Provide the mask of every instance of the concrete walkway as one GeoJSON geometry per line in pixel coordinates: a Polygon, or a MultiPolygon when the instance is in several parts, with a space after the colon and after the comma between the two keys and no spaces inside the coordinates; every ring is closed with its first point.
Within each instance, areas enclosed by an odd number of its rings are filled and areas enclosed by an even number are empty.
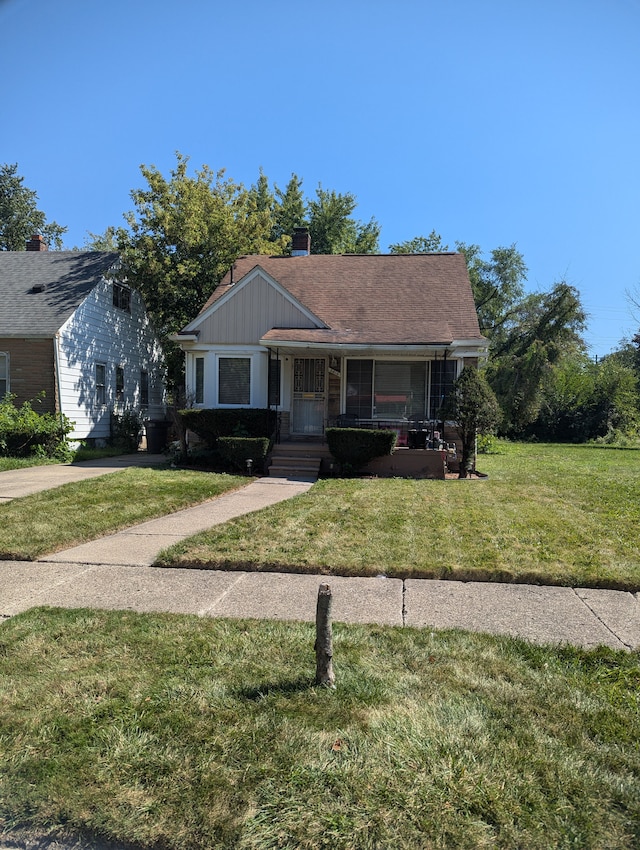
{"type": "MultiPolygon", "coordinates": [[[[123,609],[147,612],[191,613],[202,616],[271,618],[314,621],[318,584],[328,581],[334,593],[334,620],[355,623],[373,623],[430,628],[457,628],[518,636],[540,643],[569,643],[586,647],[604,645],[618,649],[640,649],[640,600],[637,594],[613,591],[472,582],[331,577],[316,575],[165,569],[151,566],[159,551],[172,543],[227,520],[306,492],[313,483],[287,479],[261,478],[239,490],[203,504],[46,557],[36,562],[0,562],[0,620],[37,605],[123,609]]],[[[30,492],[51,487],[57,471],[58,483],[110,472],[132,464],[161,462],[165,459],[142,456],[125,459],[112,459],[101,466],[43,467],[16,471],[24,474],[24,485],[30,492]],[[41,486],[37,486],[37,470],[42,470],[41,486]]],[[[19,495],[19,474],[0,472],[0,498],[19,495]]]]}

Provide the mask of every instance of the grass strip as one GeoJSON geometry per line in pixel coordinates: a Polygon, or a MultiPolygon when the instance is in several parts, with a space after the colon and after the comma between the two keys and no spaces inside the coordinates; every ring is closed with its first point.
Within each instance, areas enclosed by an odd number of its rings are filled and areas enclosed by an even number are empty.
{"type": "Polygon", "coordinates": [[[177,544],[160,555],[158,563],[165,566],[284,570],[349,575],[363,575],[505,581],[632,590],[640,590],[640,556],[637,543],[640,524],[640,452],[578,446],[538,445],[511,445],[500,455],[480,457],[478,466],[490,475],[487,480],[438,481],[389,479],[323,480],[305,495],[217,527],[177,544]]]}
{"type": "Polygon", "coordinates": [[[32,560],[49,553],[88,541],[149,519],[165,515],[201,502],[248,483],[245,477],[154,467],[150,468],[131,468],[86,481],[70,483],[57,488],[10,501],[0,506],[0,559],[32,560]]]}
{"type": "Polygon", "coordinates": [[[640,670],[637,653],[533,646],[515,639],[466,633],[334,625],[335,692],[314,686],[313,625],[297,623],[209,620],[190,617],[82,610],[33,609],[0,625],[0,829],[95,835],[143,848],[204,850],[210,848],[325,848],[351,850],[379,847],[533,850],[570,847],[629,850],[640,843],[640,670]]]}

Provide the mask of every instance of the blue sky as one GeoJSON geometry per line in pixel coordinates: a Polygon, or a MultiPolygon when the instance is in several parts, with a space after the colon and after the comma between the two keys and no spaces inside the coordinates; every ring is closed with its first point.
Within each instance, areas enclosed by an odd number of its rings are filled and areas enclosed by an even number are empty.
{"type": "Polygon", "coordinates": [[[281,188],[295,172],[310,197],[317,186],[357,195],[356,217],[367,222],[373,215],[382,225],[381,247],[436,230],[451,247],[456,240],[478,244],[485,250],[515,243],[529,265],[528,289],[543,291],[562,278],[578,288],[590,319],[586,337],[593,355],[604,355],[639,327],[640,316],[633,317],[624,292],[640,290],[640,0],[326,0],[322,3],[197,0],[109,0],[0,0],[0,79],[4,80],[0,124],[0,163],[15,163],[48,218],[68,227],[67,246],[82,246],[88,235],[123,223],[122,214],[132,208],[130,190],[144,186],[139,165],[154,165],[168,176],[177,151],[189,156],[194,169],[205,164],[248,186],[256,181],[260,169],[281,188]]]}

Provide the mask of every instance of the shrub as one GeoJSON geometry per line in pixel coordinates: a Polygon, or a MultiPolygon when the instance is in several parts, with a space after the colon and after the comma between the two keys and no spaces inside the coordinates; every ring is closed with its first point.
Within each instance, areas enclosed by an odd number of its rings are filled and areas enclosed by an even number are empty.
{"type": "Polygon", "coordinates": [[[252,460],[254,471],[264,471],[265,461],[269,451],[271,443],[270,439],[266,437],[251,438],[243,437],[220,437],[216,443],[221,457],[234,468],[243,472],[247,471],[247,460],[252,460]]]}
{"type": "Polygon", "coordinates": [[[392,454],[397,438],[395,431],[383,429],[375,430],[356,428],[328,428],[326,432],[327,441],[330,452],[340,465],[343,473],[356,473],[371,460],[378,457],[392,454]]]}
{"type": "Polygon", "coordinates": [[[234,436],[255,438],[264,437],[271,438],[275,431],[276,419],[275,411],[269,409],[255,408],[244,408],[240,409],[189,409],[180,411],[179,414],[185,428],[190,429],[212,448],[216,444],[217,438],[234,436]]]}
{"type": "Polygon", "coordinates": [[[136,452],[139,446],[143,429],[143,425],[141,417],[137,411],[128,408],[120,412],[112,411],[110,423],[110,441],[111,445],[126,452],[136,452]]]}
{"type": "Polygon", "coordinates": [[[8,394],[0,403],[0,452],[1,456],[26,457],[34,455],[67,460],[70,452],[66,438],[73,429],[73,424],[67,417],[47,413],[39,413],[33,409],[33,401],[26,401],[20,407],[16,407],[14,395],[8,394]]]}

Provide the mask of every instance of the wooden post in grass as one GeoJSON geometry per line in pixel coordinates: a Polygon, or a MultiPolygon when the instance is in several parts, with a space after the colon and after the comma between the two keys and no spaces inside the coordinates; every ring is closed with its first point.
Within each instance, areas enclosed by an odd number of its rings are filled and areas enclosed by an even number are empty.
{"type": "Polygon", "coordinates": [[[332,664],[333,651],[332,638],[332,622],[331,618],[332,602],[332,593],[329,584],[320,584],[318,595],[316,613],[316,639],[315,643],[316,661],[316,683],[331,688],[335,688],[335,677],[332,664]]]}

